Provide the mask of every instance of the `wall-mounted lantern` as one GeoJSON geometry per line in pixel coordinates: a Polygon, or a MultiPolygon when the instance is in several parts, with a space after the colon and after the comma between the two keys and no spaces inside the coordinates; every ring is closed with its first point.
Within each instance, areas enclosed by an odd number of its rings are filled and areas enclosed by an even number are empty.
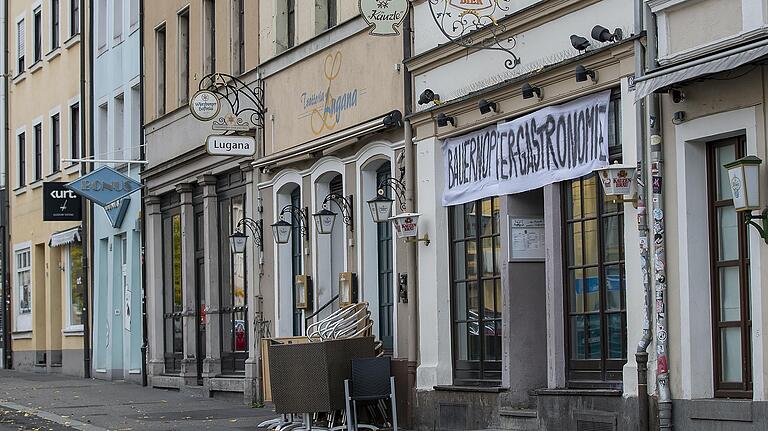
{"type": "Polygon", "coordinates": [[[636,205],[637,199],[634,188],[634,181],[636,173],[636,166],[615,163],[603,168],[596,169],[597,174],[606,196],[610,198],[613,203],[621,203],[630,202],[636,205]],[[633,197],[627,198],[623,197],[628,195],[633,197]]]}
{"type": "Polygon", "coordinates": [[[262,220],[257,220],[246,217],[239,221],[234,232],[230,237],[231,252],[235,254],[241,254],[245,252],[248,236],[244,232],[244,228],[248,228],[251,232],[254,238],[255,243],[261,251],[263,247],[263,237],[262,220]]]}
{"type": "Polygon", "coordinates": [[[418,221],[421,214],[415,213],[403,213],[390,218],[397,234],[398,238],[404,239],[405,242],[424,242],[427,247],[430,243],[430,239],[426,233],[423,238],[418,238],[418,221]]]}
{"type": "Polygon", "coordinates": [[[301,233],[304,237],[305,240],[308,240],[309,233],[308,216],[308,208],[299,208],[292,205],[286,205],[281,211],[279,215],[280,220],[272,225],[273,234],[275,241],[279,244],[286,244],[289,242],[291,234],[293,228],[293,224],[288,222],[284,219],[285,214],[291,214],[291,219],[297,221],[301,233]]]}
{"type": "Polygon", "coordinates": [[[312,280],[310,276],[306,275],[296,275],[294,285],[295,293],[295,308],[304,310],[311,309],[311,300],[312,280]]]}
{"type": "Polygon", "coordinates": [[[319,234],[332,234],[337,214],[328,208],[329,202],[334,202],[340,210],[342,214],[344,223],[349,227],[350,231],[354,231],[353,216],[353,195],[346,197],[335,194],[330,194],[325,197],[322,205],[323,209],[313,215],[319,234]]]}
{"type": "Polygon", "coordinates": [[[755,227],[766,243],[768,243],[768,208],[765,208],[760,215],[753,215],[752,211],[760,209],[759,197],[760,195],[760,187],[759,170],[762,160],[755,156],[748,156],[722,166],[728,171],[734,206],[737,212],[744,212],[746,219],[746,223],[755,227]],[[758,224],[755,220],[760,220],[762,225],[758,224]]]}
{"type": "Polygon", "coordinates": [[[402,212],[406,211],[405,196],[406,187],[402,181],[394,178],[386,178],[379,183],[377,189],[377,197],[367,201],[373,219],[375,223],[385,223],[389,221],[392,216],[394,203],[394,199],[387,196],[386,190],[390,189],[397,198],[402,212]]]}
{"type": "Polygon", "coordinates": [[[352,272],[343,272],[339,274],[339,302],[342,307],[350,305],[358,301],[357,278],[356,274],[352,272]]]}

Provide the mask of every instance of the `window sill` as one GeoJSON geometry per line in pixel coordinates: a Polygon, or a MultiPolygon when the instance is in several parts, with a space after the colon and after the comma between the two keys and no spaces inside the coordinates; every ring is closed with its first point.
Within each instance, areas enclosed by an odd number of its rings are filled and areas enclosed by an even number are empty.
{"type": "Polygon", "coordinates": [[[60,47],[56,47],[50,52],[46,54],[45,59],[45,60],[49,62],[58,57],[61,55],[61,51],[60,47]]]}
{"type": "Polygon", "coordinates": [[[32,330],[29,330],[25,331],[16,331],[12,333],[12,340],[24,340],[28,339],[31,340],[33,336],[33,332],[32,330]]]}
{"type": "Polygon", "coordinates": [[[64,168],[64,174],[66,175],[70,175],[74,174],[79,173],[79,164],[75,163],[74,163],[64,168]]]}
{"type": "Polygon", "coordinates": [[[17,84],[25,80],[26,78],[26,74],[25,72],[21,72],[15,76],[12,80],[13,84],[17,84]]]}
{"type": "Polygon", "coordinates": [[[18,196],[27,192],[27,186],[22,186],[15,189],[14,188],[14,193],[17,197],[18,196]]]}
{"type": "Polygon", "coordinates": [[[46,178],[47,181],[53,181],[57,180],[61,178],[62,173],[61,171],[57,171],[49,174],[46,178]]]}
{"type": "Polygon", "coordinates": [[[122,35],[113,39],[111,47],[114,48],[118,47],[120,45],[124,42],[122,35]]]}
{"type": "Polygon", "coordinates": [[[101,56],[106,53],[109,49],[109,47],[106,43],[105,45],[100,46],[97,50],[96,56],[97,58],[101,56]]]}
{"type": "Polygon", "coordinates": [[[455,392],[465,392],[488,393],[497,393],[506,392],[509,388],[498,386],[468,386],[446,385],[437,385],[432,388],[436,391],[455,392]]]}
{"type": "Polygon", "coordinates": [[[557,388],[553,389],[546,388],[542,389],[535,390],[536,395],[551,396],[602,396],[619,397],[623,395],[623,390],[606,388],[604,389],[577,389],[557,388]]]}
{"type": "Polygon", "coordinates": [[[30,183],[30,188],[33,190],[40,188],[43,184],[43,179],[41,178],[30,183]]]}
{"type": "Polygon", "coordinates": [[[718,421],[753,422],[753,401],[749,399],[738,400],[734,399],[696,399],[688,401],[690,404],[690,418],[699,421],[718,421]]]}
{"type": "Polygon", "coordinates": [[[30,66],[29,71],[32,75],[33,74],[42,69],[43,62],[41,58],[40,60],[38,60],[30,66]]]}
{"type": "Polygon", "coordinates": [[[77,33],[73,35],[63,43],[64,48],[67,49],[71,48],[74,45],[80,42],[80,33],[77,33]]]}
{"type": "Polygon", "coordinates": [[[78,325],[74,326],[71,326],[66,328],[62,330],[62,334],[66,337],[79,337],[84,335],[84,330],[83,325],[78,325]]]}

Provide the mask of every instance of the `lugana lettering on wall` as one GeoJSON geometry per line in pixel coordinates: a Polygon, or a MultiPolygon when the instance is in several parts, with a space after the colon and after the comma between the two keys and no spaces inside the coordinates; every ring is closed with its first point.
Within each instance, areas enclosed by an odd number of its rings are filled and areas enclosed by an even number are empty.
{"type": "Polygon", "coordinates": [[[444,206],[461,204],[488,197],[517,193],[539,188],[545,185],[581,177],[608,164],[608,114],[610,95],[610,90],[560,105],[546,108],[505,123],[494,125],[466,135],[446,139],[442,145],[445,176],[445,185],[442,202],[444,206]]]}

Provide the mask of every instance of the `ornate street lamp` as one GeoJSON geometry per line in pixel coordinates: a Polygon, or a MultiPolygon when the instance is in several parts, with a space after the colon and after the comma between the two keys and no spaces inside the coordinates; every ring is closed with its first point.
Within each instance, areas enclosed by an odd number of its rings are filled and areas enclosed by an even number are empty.
{"type": "Polygon", "coordinates": [[[741,212],[745,214],[747,224],[751,225],[757,229],[761,237],[768,243],[768,208],[765,208],[760,215],[753,215],[752,211],[760,209],[760,202],[759,202],[760,190],[759,167],[763,161],[755,156],[748,156],[722,166],[728,171],[734,206],[737,212],[741,212]],[[758,224],[755,220],[760,220],[762,225],[758,224]]]}
{"type": "Polygon", "coordinates": [[[353,217],[353,198],[351,194],[347,199],[343,196],[335,194],[330,194],[325,197],[322,205],[323,209],[313,215],[319,234],[331,234],[338,214],[328,209],[328,204],[333,201],[342,212],[343,222],[350,228],[350,232],[354,230],[353,217]]]}
{"type": "Polygon", "coordinates": [[[406,211],[405,195],[406,187],[402,181],[394,178],[387,178],[378,183],[377,193],[376,197],[367,201],[374,222],[379,223],[385,223],[389,221],[391,217],[394,203],[394,199],[387,196],[386,189],[390,189],[396,196],[400,206],[401,211],[406,211]]]}
{"type": "Polygon", "coordinates": [[[290,205],[286,205],[279,214],[280,220],[272,225],[273,235],[277,244],[287,244],[290,239],[291,232],[293,228],[293,224],[283,220],[286,213],[290,214],[292,220],[296,220],[301,232],[305,239],[308,239],[308,210],[306,207],[303,209],[290,205]]]}
{"type": "Polygon", "coordinates": [[[246,217],[240,220],[236,226],[235,232],[230,237],[230,244],[232,253],[241,254],[245,252],[248,236],[244,232],[244,228],[248,228],[251,232],[254,238],[255,243],[261,251],[263,247],[262,243],[263,239],[262,220],[257,220],[246,217]]]}

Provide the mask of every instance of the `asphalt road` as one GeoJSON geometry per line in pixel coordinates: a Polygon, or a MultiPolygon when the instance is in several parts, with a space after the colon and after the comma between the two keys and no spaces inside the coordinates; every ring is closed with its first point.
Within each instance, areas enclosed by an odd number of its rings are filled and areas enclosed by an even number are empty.
{"type": "Polygon", "coordinates": [[[32,414],[2,407],[0,407],[0,431],[70,431],[75,429],[46,420],[32,414]]]}

